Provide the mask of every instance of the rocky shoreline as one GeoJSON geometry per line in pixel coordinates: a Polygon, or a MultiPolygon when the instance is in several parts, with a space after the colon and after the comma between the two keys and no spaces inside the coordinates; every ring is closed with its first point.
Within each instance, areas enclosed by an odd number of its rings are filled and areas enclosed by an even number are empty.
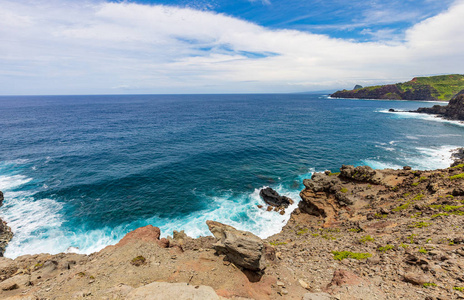
{"type": "MultiPolygon", "coordinates": [[[[152,226],[143,227],[129,233],[117,244],[90,255],[71,254],[46,254],[26,255],[14,259],[0,258],[0,299],[191,299],[278,299],[464,299],[464,168],[463,151],[458,152],[453,165],[446,169],[420,171],[405,167],[401,170],[374,170],[369,167],[342,166],[339,172],[315,173],[310,180],[306,178],[298,207],[280,233],[263,240],[251,233],[238,230],[230,226],[212,221],[207,222],[213,237],[190,238],[182,232],[174,232],[172,237],[160,238],[160,230],[152,226]]],[[[271,214],[278,214],[290,200],[278,197],[270,190],[264,194],[273,198],[269,202],[278,209],[261,208],[271,214]]]]}
{"type": "MultiPolygon", "coordinates": [[[[6,222],[1,219],[0,220],[0,257],[2,257],[9,242],[12,238],[13,234],[10,227],[8,226],[6,222]]],[[[4,198],[3,192],[0,191],[0,208],[3,204],[4,198]]]]}

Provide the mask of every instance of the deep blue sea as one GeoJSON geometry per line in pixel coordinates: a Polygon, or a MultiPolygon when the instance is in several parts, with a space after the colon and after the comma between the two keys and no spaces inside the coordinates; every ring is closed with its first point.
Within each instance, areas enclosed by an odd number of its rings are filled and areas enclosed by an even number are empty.
{"type": "Polygon", "coordinates": [[[288,219],[290,210],[284,216],[259,209],[259,190],[267,185],[298,201],[303,178],[310,178],[313,171],[336,170],[343,164],[369,165],[375,168],[399,168],[406,165],[421,169],[447,167],[450,162],[450,150],[464,145],[464,126],[456,122],[444,121],[430,116],[407,113],[388,113],[389,108],[408,110],[436,104],[421,102],[331,99],[323,95],[292,94],[273,95],[181,95],[0,97],[0,190],[5,192],[4,206],[0,210],[0,216],[8,222],[15,234],[5,254],[9,258],[28,253],[71,251],[89,253],[115,243],[129,231],[148,224],[160,227],[164,236],[171,235],[173,230],[184,230],[191,236],[209,235],[205,220],[217,220],[264,237],[277,233],[288,219]]]}

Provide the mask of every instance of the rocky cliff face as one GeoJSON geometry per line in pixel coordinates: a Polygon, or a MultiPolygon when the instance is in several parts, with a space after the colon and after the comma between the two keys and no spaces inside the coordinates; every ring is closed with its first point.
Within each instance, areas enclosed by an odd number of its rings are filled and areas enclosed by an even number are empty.
{"type": "Polygon", "coordinates": [[[419,108],[416,112],[421,113],[434,114],[439,115],[447,119],[452,120],[457,120],[464,121],[464,90],[463,90],[451,100],[449,101],[448,105],[444,106],[436,105],[430,108],[419,108]]]}
{"type": "Polygon", "coordinates": [[[417,77],[408,82],[378,86],[374,86],[350,90],[346,90],[338,91],[331,95],[331,97],[338,98],[378,99],[407,100],[441,100],[448,101],[458,92],[464,88],[464,75],[453,74],[455,75],[447,75],[427,77],[417,77]]]}
{"type": "MultiPolygon", "coordinates": [[[[8,226],[6,222],[0,219],[0,257],[3,257],[6,247],[13,236],[13,234],[10,227],[8,226]]],[[[0,207],[3,205],[4,197],[3,193],[0,190],[0,207]]]]}
{"type": "MultiPolygon", "coordinates": [[[[447,169],[426,171],[420,171],[405,167],[401,170],[374,170],[368,167],[342,166],[339,173],[317,173],[305,180],[300,203],[280,233],[264,239],[221,223],[207,221],[213,237],[190,238],[182,232],[174,232],[173,236],[162,240],[158,227],[146,226],[129,233],[117,244],[90,255],[64,254],[51,255],[47,254],[27,255],[14,259],[0,258],[0,299],[184,299],[188,297],[202,299],[400,299],[464,299],[464,160],[460,160],[447,169]]],[[[462,159],[464,151],[460,150],[454,158],[462,159]]],[[[263,208],[263,214],[276,214],[263,208]]]]}

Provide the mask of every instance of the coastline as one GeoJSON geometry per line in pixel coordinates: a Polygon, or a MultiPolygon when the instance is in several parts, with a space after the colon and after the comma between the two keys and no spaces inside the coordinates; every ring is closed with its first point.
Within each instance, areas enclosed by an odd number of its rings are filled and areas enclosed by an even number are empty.
{"type": "MultiPolygon", "coordinates": [[[[423,299],[424,285],[428,295],[450,299],[462,296],[457,273],[445,271],[464,266],[464,259],[460,253],[464,239],[461,233],[464,204],[464,180],[458,175],[464,172],[463,155],[457,157],[453,167],[446,169],[419,171],[406,167],[401,170],[374,170],[368,167],[342,166],[341,173],[317,173],[310,179],[304,180],[305,189],[300,193],[301,200],[281,232],[266,239],[260,239],[252,234],[248,234],[257,247],[238,257],[259,256],[257,269],[237,260],[232,251],[216,232],[225,230],[228,237],[236,231],[229,226],[218,223],[209,228],[216,237],[190,238],[182,232],[174,232],[173,237],[161,238],[157,227],[145,226],[129,233],[117,244],[88,255],[68,253],[26,255],[14,259],[0,258],[0,264],[6,272],[0,278],[0,296],[6,298],[20,295],[39,298],[69,299],[70,295],[76,298],[110,299],[109,293],[118,299],[145,299],[140,295],[160,289],[160,282],[164,282],[163,289],[174,295],[173,286],[178,290],[188,289],[190,285],[201,286],[201,290],[208,290],[212,300],[221,297],[234,299],[299,299],[319,296],[323,299],[366,299],[365,295],[371,295],[372,299],[388,299],[392,296],[402,296],[408,299],[423,299]]],[[[279,213],[268,210],[270,215],[279,213]]]]}

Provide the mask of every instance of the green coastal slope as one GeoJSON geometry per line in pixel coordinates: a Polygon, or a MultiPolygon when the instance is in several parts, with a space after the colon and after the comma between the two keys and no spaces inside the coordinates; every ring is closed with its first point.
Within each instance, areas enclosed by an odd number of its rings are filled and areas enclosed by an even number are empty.
{"type": "Polygon", "coordinates": [[[446,75],[426,77],[417,77],[407,82],[387,85],[371,86],[372,87],[359,88],[359,86],[352,90],[346,90],[338,91],[330,96],[336,98],[380,99],[405,100],[435,100],[448,101],[461,91],[464,90],[464,75],[456,74],[446,75]]]}

